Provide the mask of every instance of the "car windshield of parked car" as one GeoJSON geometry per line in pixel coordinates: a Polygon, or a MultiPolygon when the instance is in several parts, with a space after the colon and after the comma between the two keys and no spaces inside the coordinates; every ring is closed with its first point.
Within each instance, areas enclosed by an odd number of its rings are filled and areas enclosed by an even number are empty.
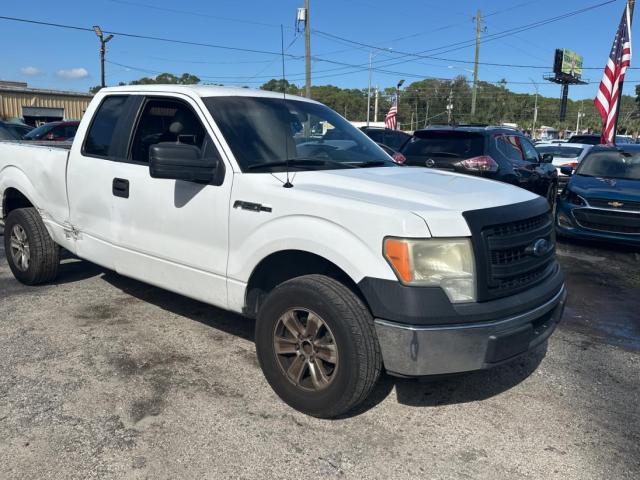
{"type": "Polygon", "coordinates": [[[465,159],[483,155],[484,147],[484,139],[483,135],[474,132],[454,131],[424,131],[422,132],[417,132],[403,147],[401,151],[405,156],[428,156],[454,158],[460,158],[465,159]]]}
{"type": "Polygon", "coordinates": [[[34,140],[42,138],[45,135],[54,127],[50,124],[45,124],[32,130],[25,135],[24,138],[30,140],[34,140]]]}
{"type": "Polygon", "coordinates": [[[640,180],[640,152],[629,153],[629,152],[608,151],[604,152],[595,152],[587,156],[581,163],[576,172],[577,175],[595,177],[636,180],[640,180]]]}
{"type": "Polygon", "coordinates": [[[397,166],[386,153],[362,132],[328,107],[317,103],[290,99],[232,96],[230,97],[205,97],[204,102],[221,131],[243,172],[283,171],[287,168],[316,170],[376,166],[397,166]]]}
{"type": "Polygon", "coordinates": [[[555,157],[568,158],[577,158],[583,153],[583,148],[573,147],[562,147],[554,145],[552,146],[536,146],[536,151],[537,149],[541,155],[550,154],[555,157]]]}

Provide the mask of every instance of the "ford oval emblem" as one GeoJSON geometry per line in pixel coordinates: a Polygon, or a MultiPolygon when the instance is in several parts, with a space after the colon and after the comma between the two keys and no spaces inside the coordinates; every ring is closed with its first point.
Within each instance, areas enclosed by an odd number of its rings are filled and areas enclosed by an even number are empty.
{"type": "Polygon", "coordinates": [[[551,243],[546,239],[540,238],[526,248],[526,252],[533,256],[540,257],[548,253],[551,247],[551,243]]]}
{"type": "Polygon", "coordinates": [[[435,165],[435,161],[432,159],[430,158],[425,161],[425,166],[431,168],[433,168],[435,165]]]}

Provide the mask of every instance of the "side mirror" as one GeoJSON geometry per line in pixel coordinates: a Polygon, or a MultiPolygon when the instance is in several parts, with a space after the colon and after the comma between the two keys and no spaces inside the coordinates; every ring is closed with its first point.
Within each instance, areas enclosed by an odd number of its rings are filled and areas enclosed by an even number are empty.
{"type": "Polygon", "coordinates": [[[545,154],[543,154],[541,158],[540,163],[552,163],[554,157],[553,154],[547,153],[545,154]]]}
{"type": "Polygon", "coordinates": [[[149,152],[149,162],[150,174],[152,178],[159,178],[181,180],[202,183],[211,183],[220,177],[221,164],[219,158],[202,158],[201,150],[196,146],[187,144],[175,143],[166,143],[162,142],[151,146],[149,152]]]}
{"type": "Polygon", "coordinates": [[[560,168],[560,172],[565,175],[570,176],[572,175],[574,170],[573,167],[569,166],[561,166],[560,168]]]}

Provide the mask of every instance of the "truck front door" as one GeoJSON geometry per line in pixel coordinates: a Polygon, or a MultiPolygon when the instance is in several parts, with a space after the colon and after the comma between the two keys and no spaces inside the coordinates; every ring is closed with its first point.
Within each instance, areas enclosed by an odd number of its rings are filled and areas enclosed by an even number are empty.
{"type": "Polygon", "coordinates": [[[126,183],[127,194],[114,197],[113,214],[116,242],[119,246],[115,269],[121,273],[221,307],[227,306],[226,271],[228,248],[228,222],[230,195],[233,176],[229,167],[220,185],[194,183],[186,181],[151,178],[149,171],[149,150],[152,145],[163,142],[187,143],[199,147],[204,158],[221,157],[213,133],[202,120],[202,113],[197,103],[185,96],[156,94],[144,98],[130,143],[127,162],[120,163],[118,176],[126,183]]]}

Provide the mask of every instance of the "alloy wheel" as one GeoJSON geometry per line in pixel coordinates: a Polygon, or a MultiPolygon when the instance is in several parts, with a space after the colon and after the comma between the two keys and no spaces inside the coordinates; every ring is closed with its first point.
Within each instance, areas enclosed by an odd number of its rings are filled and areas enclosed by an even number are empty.
{"type": "Polygon", "coordinates": [[[28,237],[24,229],[20,224],[15,224],[12,229],[10,239],[10,252],[14,264],[20,271],[25,272],[28,270],[31,258],[28,237]]]}
{"type": "Polygon", "coordinates": [[[318,391],[327,388],[335,379],[339,364],[338,350],[333,334],[328,326],[320,316],[310,310],[302,308],[294,308],[285,312],[277,321],[273,334],[274,349],[278,363],[288,380],[297,387],[306,391],[318,391]]]}

